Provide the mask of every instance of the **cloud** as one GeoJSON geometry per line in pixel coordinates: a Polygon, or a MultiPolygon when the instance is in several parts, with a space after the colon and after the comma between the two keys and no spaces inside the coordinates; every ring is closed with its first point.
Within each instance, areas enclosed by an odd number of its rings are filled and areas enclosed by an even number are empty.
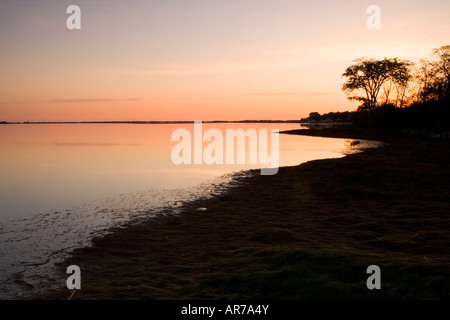
{"type": "Polygon", "coordinates": [[[340,94],[340,92],[306,92],[301,94],[305,95],[320,96],[333,95],[340,94]]]}
{"type": "Polygon", "coordinates": [[[244,96],[289,96],[294,95],[297,93],[289,92],[283,93],[285,92],[277,93],[263,92],[261,93],[243,93],[239,95],[244,96]]]}
{"type": "Polygon", "coordinates": [[[128,144],[122,143],[124,144],[118,143],[99,143],[79,142],[59,142],[57,143],[52,143],[52,145],[61,146],[65,146],[84,147],[82,146],[91,147],[89,146],[98,147],[119,146],[139,146],[139,144],[128,144]]]}
{"type": "Polygon", "coordinates": [[[138,101],[141,99],[137,98],[133,98],[119,99],[99,98],[93,98],[95,99],[89,98],[76,98],[74,99],[56,99],[50,100],[47,102],[56,103],[93,103],[114,102],[121,102],[138,101]]]}
{"type": "Polygon", "coordinates": [[[116,102],[128,102],[139,101],[142,99],[138,98],[129,98],[121,99],[101,98],[73,98],[69,99],[62,99],[40,100],[32,100],[24,101],[26,100],[14,101],[10,103],[13,104],[32,104],[53,103],[93,103],[116,102]]]}

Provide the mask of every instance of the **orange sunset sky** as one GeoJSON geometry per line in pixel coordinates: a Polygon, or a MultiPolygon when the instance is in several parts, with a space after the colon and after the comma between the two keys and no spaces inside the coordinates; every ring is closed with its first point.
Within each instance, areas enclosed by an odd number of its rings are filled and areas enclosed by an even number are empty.
{"type": "Polygon", "coordinates": [[[50,1],[0,0],[0,121],[34,121],[191,120],[300,119],[313,111],[324,112],[354,110],[357,105],[348,101],[341,89],[343,81],[341,75],[354,59],[363,56],[379,58],[394,57],[416,61],[420,58],[432,59],[431,50],[450,43],[450,2],[446,0],[337,1],[263,0],[183,0],[143,1],[92,0],[50,1]],[[81,30],[68,30],[66,9],[71,3],[81,7],[81,30]],[[369,30],[366,25],[368,6],[373,4],[381,7],[381,30],[369,30]]]}

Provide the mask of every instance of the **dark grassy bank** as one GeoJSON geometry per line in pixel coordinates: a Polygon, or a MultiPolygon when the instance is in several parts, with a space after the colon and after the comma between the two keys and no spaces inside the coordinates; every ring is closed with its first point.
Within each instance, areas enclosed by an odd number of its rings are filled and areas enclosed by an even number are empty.
{"type": "Polygon", "coordinates": [[[401,131],[405,130],[409,132],[416,131],[425,135],[442,133],[450,131],[450,99],[439,101],[429,101],[421,103],[416,103],[403,108],[399,108],[389,104],[380,106],[373,110],[367,111],[362,111],[332,112],[321,115],[317,113],[310,113],[314,116],[310,120],[321,122],[326,121],[349,123],[353,123],[353,128],[364,129],[368,127],[383,130],[392,130],[401,131]]]}
{"type": "MultiPolygon", "coordinates": [[[[345,299],[450,299],[450,144],[448,140],[404,137],[396,133],[376,130],[361,130],[343,129],[296,132],[304,134],[352,138],[382,139],[387,144],[383,147],[337,159],[312,161],[299,166],[283,168],[275,176],[260,176],[258,171],[227,195],[194,204],[179,216],[162,217],[147,224],[123,229],[102,238],[95,239],[93,247],[76,250],[72,258],[61,265],[61,278],[66,279],[65,268],[71,264],[80,265],[82,272],[82,289],[76,292],[72,299],[345,299]],[[382,289],[370,291],[366,288],[367,267],[374,264],[381,268],[382,289]],[[207,207],[207,212],[196,211],[196,207],[207,207]]],[[[40,298],[49,299],[66,299],[70,294],[68,289],[40,298]]]]}

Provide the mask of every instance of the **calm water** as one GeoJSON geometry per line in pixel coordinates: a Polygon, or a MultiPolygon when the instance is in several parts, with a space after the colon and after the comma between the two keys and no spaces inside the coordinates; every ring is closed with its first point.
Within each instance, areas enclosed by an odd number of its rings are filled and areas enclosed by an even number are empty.
{"type": "MultiPolygon", "coordinates": [[[[112,228],[122,226],[126,223],[138,222],[158,214],[176,214],[183,203],[202,197],[209,197],[226,191],[239,183],[239,177],[247,175],[246,169],[259,168],[261,165],[176,165],[172,162],[171,153],[177,142],[170,141],[173,130],[184,128],[193,133],[193,124],[160,124],[156,125],[140,124],[59,124],[55,125],[0,125],[0,147],[2,151],[0,161],[0,298],[7,299],[45,291],[48,287],[65,286],[65,279],[56,280],[52,278],[54,262],[62,260],[73,248],[88,245],[94,236],[105,234],[112,228]]],[[[342,157],[346,153],[359,150],[349,146],[349,140],[279,134],[279,156],[280,166],[289,166],[315,159],[342,157]]],[[[277,129],[281,131],[300,128],[299,124],[203,124],[203,132],[213,127],[224,133],[226,129],[277,129]]],[[[363,142],[357,147],[376,146],[363,142]]],[[[252,152],[247,148],[244,152],[252,152]]]]}

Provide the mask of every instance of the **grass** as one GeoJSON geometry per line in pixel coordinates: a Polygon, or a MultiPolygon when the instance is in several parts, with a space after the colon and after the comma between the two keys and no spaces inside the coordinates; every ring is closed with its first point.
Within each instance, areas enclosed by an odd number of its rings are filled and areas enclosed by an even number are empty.
{"type": "Polygon", "coordinates": [[[296,300],[323,299],[327,300],[356,299],[413,299],[419,296],[424,299],[449,299],[450,269],[439,264],[428,264],[424,262],[402,261],[393,262],[388,259],[381,261],[379,257],[345,254],[309,252],[288,248],[274,250],[252,250],[253,254],[241,256],[238,252],[236,256],[218,262],[217,267],[221,272],[209,275],[196,286],[190,288],[190,292],[196,293],[195,298],[208,298],[197,294],[208,288],[211,293],[210,298],[224,297],[231,299],[281,299],[296,300]],[[367,267],[375,262],[379,264],[382,271],[382,290],[367,290],[366,281],[370,275],[366,273],[367,267]],[[264,257],[254,257],[264,252],[264,257]],[[433,272],[438,271],[439,277],[433,272]]]}
{"type": "MultiPolygon", "coordinates": [[[[450,298],[450,146],[450,142],[384,135],[385,147],[337,159],[312,161],[299,166],[282,168],[276,176],[255,176],[244,180],[241,185],[227,195],[193,204],[178,216],[161,217],[148,223],[123,229],[95,240],[93,246],[76,250],[70,259],[60,265],[61,277],[65,278],[65,268],[72,263],[82,268],[82,289],[74,295],[74,299],[146,299],[169,300],[198,299],[359,300],[376,299],[399,300],[437,300],[450,298]],[[370,264],[381,267],[381,290],[367,290],[367,268],[370,264]],[[197,207],[209,208],[204,212],[195,211],[197,207]]],[[[70,294],[63,288],[40,299],[65,299],[70,294]]],[[[321,135],[351,137],[357,133],[349,131],[320,131],[321,135]]],[[[359,133],[360,138],[376,138],[372,133],[359,133]]]]}

